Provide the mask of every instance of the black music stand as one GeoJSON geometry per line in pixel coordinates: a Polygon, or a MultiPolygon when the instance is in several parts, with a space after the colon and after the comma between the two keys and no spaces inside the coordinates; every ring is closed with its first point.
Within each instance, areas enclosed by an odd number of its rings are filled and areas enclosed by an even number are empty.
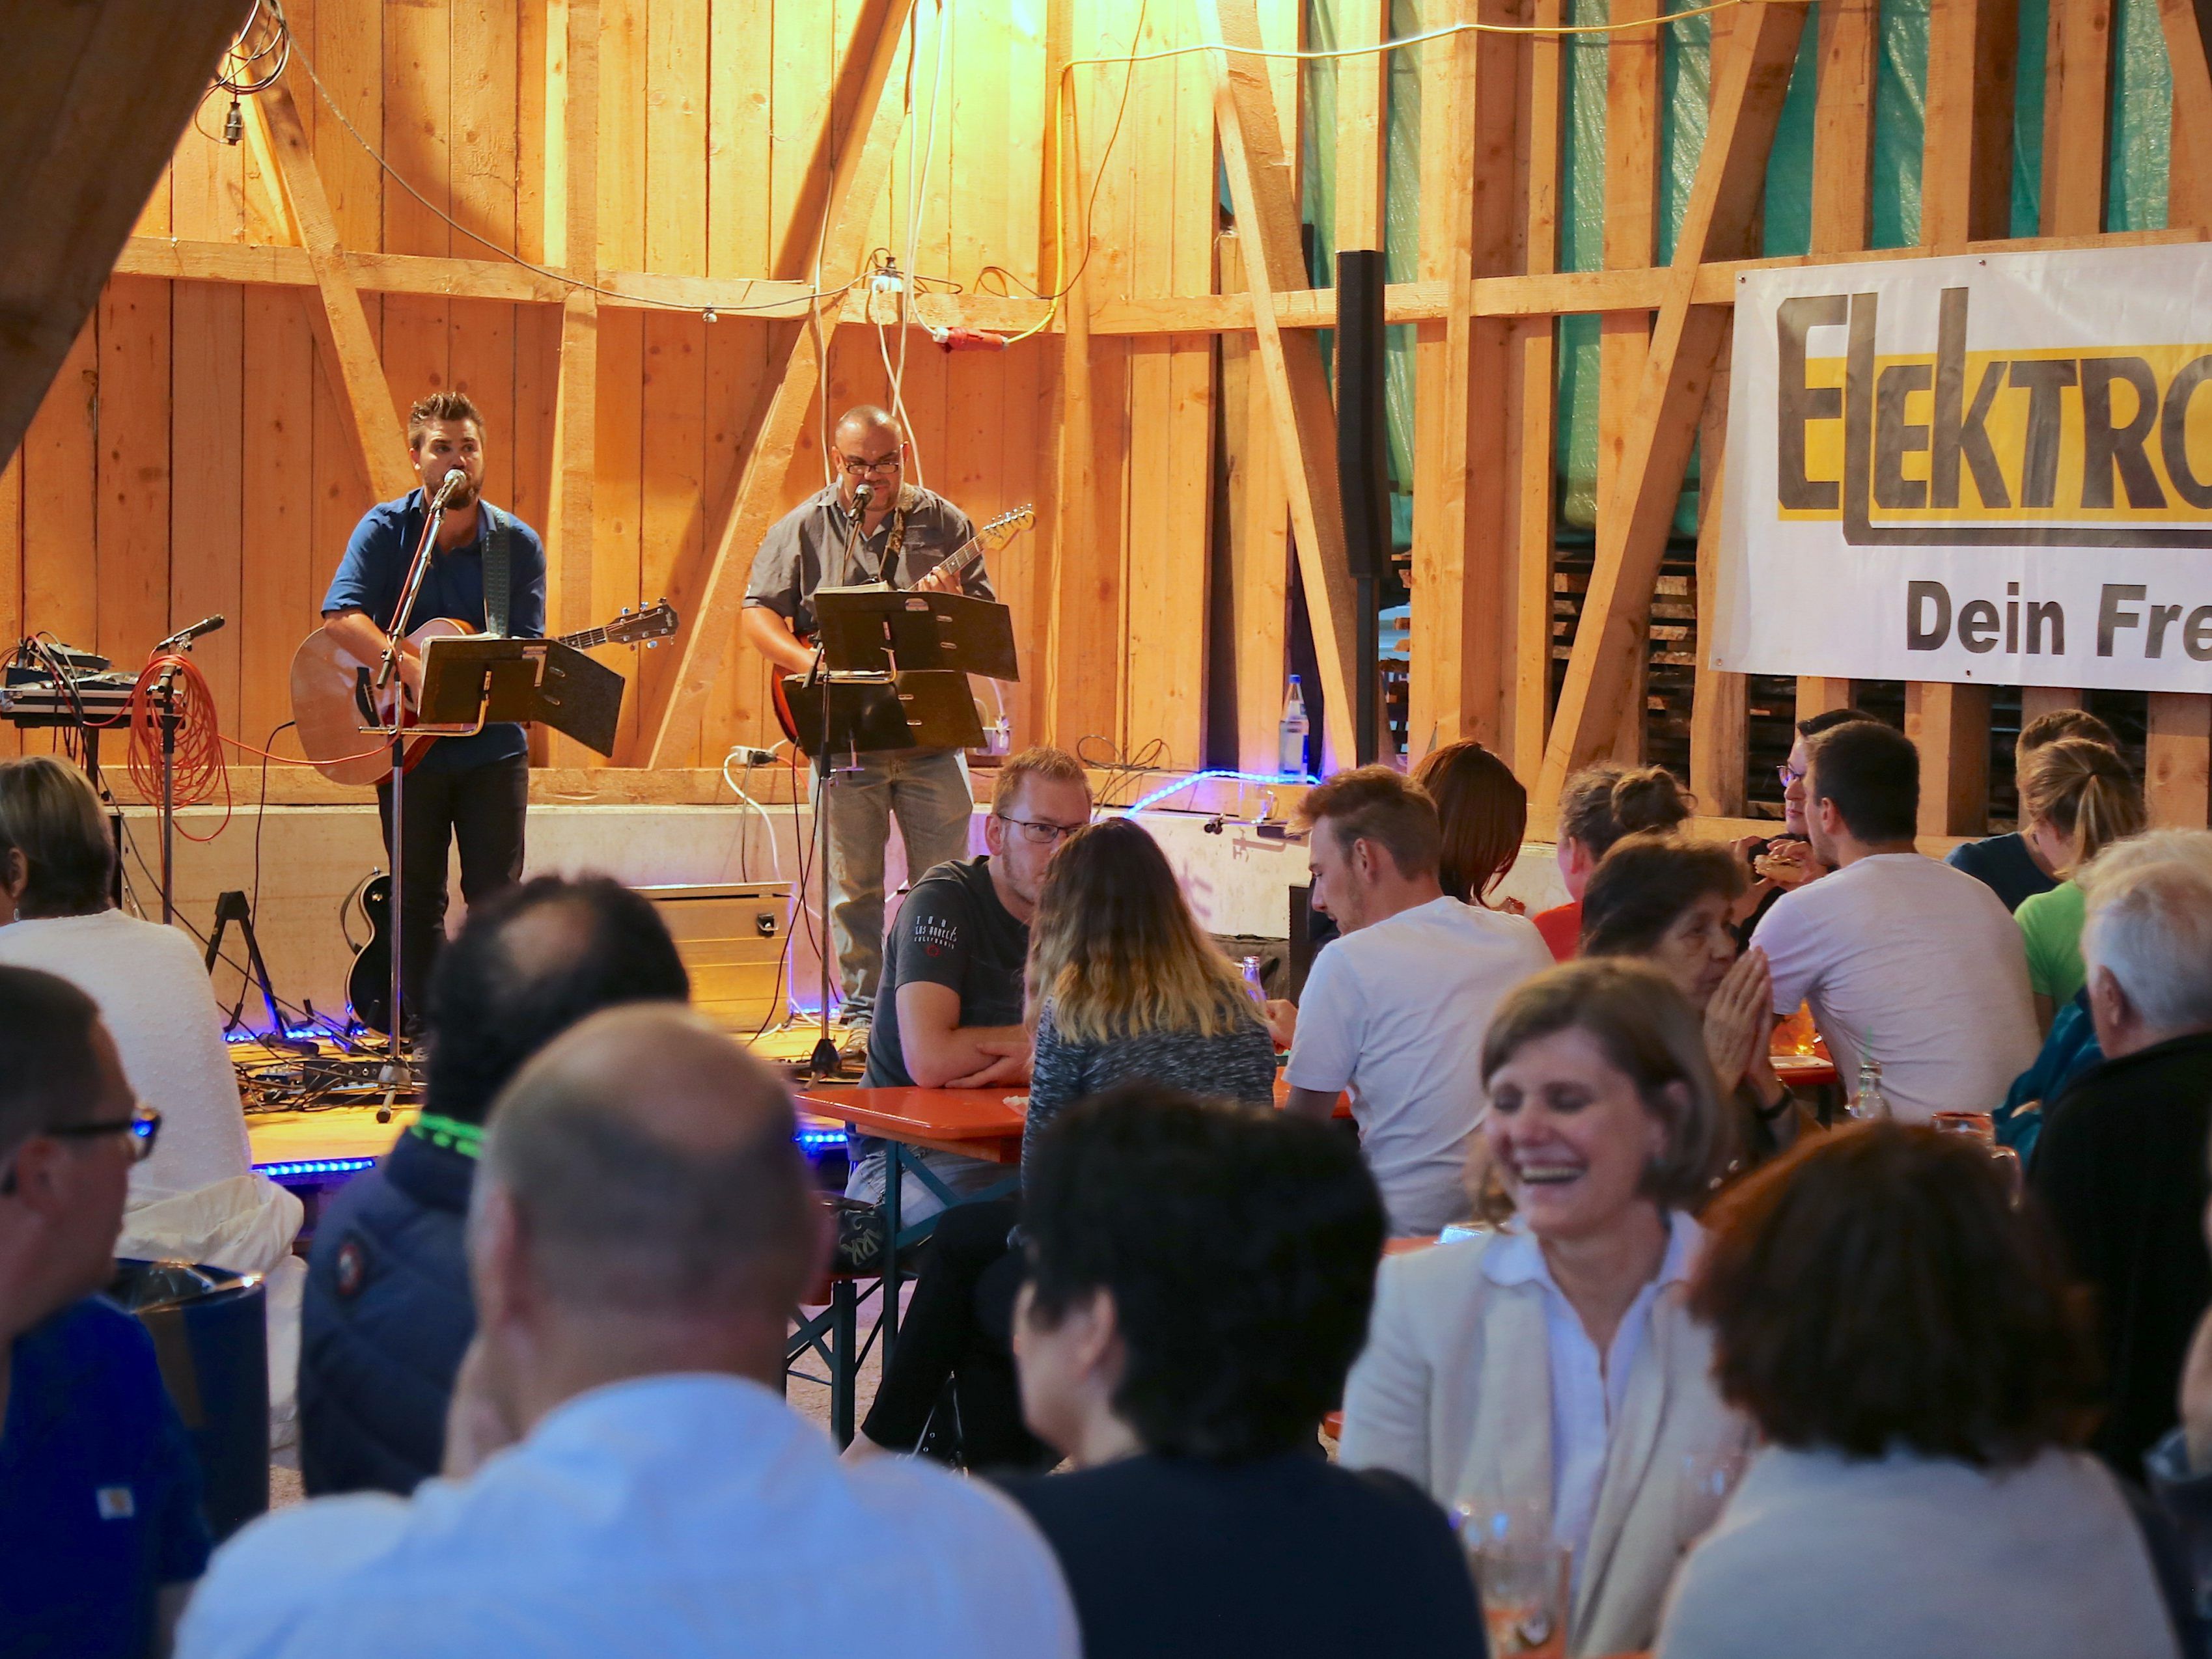
{"type": "Polygon", "coordinates": [[[613,750],[623,688],[623,677],[571,647],[552,640],[480,635],[434,637],[423,645],[422,687],[416,719],[404,725],[363,726],[362,732],[392,739],[393,752],[391,849],[392,915],[386,1092],[378,1121],[386,1121],[398,1090],[407,1083],[402,981],[404,933],[404,749],[418,738],[474,735],[492,722],[544,723],[605,755],[613,750]]]}
{"type": "Polygon", "coordinates": [[[815,666],[808,674],[786,677],[784,687],[801,750],[815,761],[818,784],[816,817],[823,884],[819,1024],[809,1070],[817,1079],[837,1073],[838,1048],[830,1036],[830,990],[834,954],[829,890],[830,819],[839,754],[848,756],[855,770],[859,755],[908,749],[960,749],[981,744],[983,732],[967,682],[970,673],[1012,681],[1019,678],[1010,612],[1006,606],[956,593],[919,592],[873,586],[821,588],[814,595],[819,640],[815,666]]]}

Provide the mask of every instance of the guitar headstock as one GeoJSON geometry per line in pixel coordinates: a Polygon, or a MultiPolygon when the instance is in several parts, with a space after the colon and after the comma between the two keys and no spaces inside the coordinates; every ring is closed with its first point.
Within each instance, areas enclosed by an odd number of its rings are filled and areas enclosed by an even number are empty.
{"type": "Polygon", "coordinates": [[[617,644],[638,644],[673,635],[680,623],[677,612],[664,599],[634,613],[627,608],[603,629],[607,642],[617,644]]]}
{"type": "Polygon", "coordinates": [[[1024,504],[994,518],[979,528],[975,536],[975,542],[987,550],[995,551],[1019,534],[1033,526],[1036,520],[1036,512],[1033,504],[1024,504]]]}

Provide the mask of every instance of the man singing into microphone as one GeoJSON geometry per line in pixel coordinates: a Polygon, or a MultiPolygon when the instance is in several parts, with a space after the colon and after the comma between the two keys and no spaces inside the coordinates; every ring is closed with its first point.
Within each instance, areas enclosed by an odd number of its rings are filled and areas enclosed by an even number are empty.
{"type": "MultiPolygon", "coordinates": [[[[995,598],[978,556],[959,577],[930,574],[975,534],[962,509],[926,489],[901,481],[907,446],[893,416],[881,407],[861,405],[846,411],[834,428],[832,459],[839,471],[837,483],[807,499],[769,530],[755,558],[743,613],[744,637],[781,673],[805,673],[811,664],[816,589],[888,580],[899,588],[962,592],[987,600],[995,598]],[[857,513],[861,534],[851,534],[857,513]]],[[[957,750],[917,749],[860,755],[858,770],[839,770],[829,829],[828,877],[847,1050],[854,1053],[864,1042],[880,978],[884,920],[884,854],[890,816],[896,816],[912,880],[943,861],[965,857],[973,804],[963,761],[957,750]]]]}
{"type": "MultiPolygon", "coordinates": [[[[546,611],[546,556],[538,532],[483,499],[485,459],[483,420],[471,399],[459,392],[435,392],[416,401],[409,411],[407,438],[422,489],[371,507],[356,526],[322,608],[327,632],[359,659],[380,659],[392,632],[404,635],[432,619],[450,618],[495,635],[542,637],[546,611]],[[394,616],[434,496],[444,489],[445,512],[421,587],[404,623],[394,616]]],[[[462,892],[471,907],[520,879],[529,767],[524,728],[517,723],[495,723],[472,736],[439,738],[408,775],[404,794],[404,892],[399,903],[404,1008],[410,1030],[421,1021],[431,967],[443,935],[449,843],[459,844],[462,892]]],[[[398,672],[410,691],[420,690],[422,662],[415,647],[404,646],[398,672]]],[[[377,787],[387,848],[393,833],[389,780],[377,787]]]]}

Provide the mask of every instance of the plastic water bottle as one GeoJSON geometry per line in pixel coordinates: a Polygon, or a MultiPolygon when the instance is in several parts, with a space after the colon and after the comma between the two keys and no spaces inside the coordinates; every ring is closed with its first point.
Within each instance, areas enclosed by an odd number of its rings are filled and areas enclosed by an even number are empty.
{"type": "Polygon", "coordinates": [[[1848,1108],[1850,1117],[1858,1121],[1889,1120],[1894,1115],[1881,1086],[1881,1068],[1880,1061],[1869,1054],[1861,1060],[1856,1091],[1848,1108]]]}
{"type": "Polygon", "coordinates": [[[1287,778],[1303,778],[1306,773],[1306,745],[1310,726],[1298,677],[1290,676],[1287,693],[1279,731],[1279,773],[1287,778]]]}
{"type": "Polygon", "coordinates": [[[1264,1005],[1267,1000],[1263,980],[1261,958],[1256,955],[1247,955],[1242,960],[1242,975],[1249,994],[1256,1003],[1264,1005]]]}

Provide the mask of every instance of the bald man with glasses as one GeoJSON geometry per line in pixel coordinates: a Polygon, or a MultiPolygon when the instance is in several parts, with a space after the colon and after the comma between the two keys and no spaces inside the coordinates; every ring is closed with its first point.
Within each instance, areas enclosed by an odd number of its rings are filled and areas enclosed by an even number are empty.
{"type": "Polygon", "coordinates": [[[166,1652],[180,1610],[210,1555],[197,1462],[157,1368],[150,1337],[137,1320],[98,1294],[112,1279],[131,1167],[151,1152],[161,1117],[134,1098],[118,1051],[90,997],[67,981],[36,969],[0,964],[0,1648],[9,1653],[66,1653],[82,1659],[132,1659],[166,1652]]]}
{"type": "MultiPolygon", "coordinates": [[[[806,500],[769,530],[754,561],[743,615],[744,637],[781,674],[806,672],[813,662],[817,590],[886,581],[900,589],[961,592],[988,601],[995,597],[979,557],[958,578],[929,574],[975,534],[973,522],[959,507],[904,477],[908,447],[895,417],[878,406],[861,405],[846,411],[833,430],[836,482],[806,500]]],[[[846,1046],[857,1053],[874,1011],[883,963],[884,854],[891,817],[897,818],[910,880],[967,853],[973,800],[963,762],[957,750],[915,749],[860,755],[857,769],[840,769],[830,830],[828,872],[842,1022],[854,1033],[846,1046]]]]}

